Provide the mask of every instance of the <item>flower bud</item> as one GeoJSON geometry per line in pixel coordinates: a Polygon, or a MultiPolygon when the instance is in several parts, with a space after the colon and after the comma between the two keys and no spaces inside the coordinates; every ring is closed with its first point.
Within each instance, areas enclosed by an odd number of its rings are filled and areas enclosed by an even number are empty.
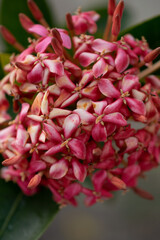
{"type": "Polygon", "coordinates": [[[112,16],[113,16],[115,9],[116,5],[115,0],[109,0],[108,3],[108,14],[112,16]]]}
{"type": "Polygon", "coordinates": [[[148,63],[154,60],[160,53],[160,47],[157,48],[148,53],[144,58],[145,63],[148,63]]]}
{"type": "Polygon", "coordinates": [[[28,6],[32,14],[37,21],[41,20],[43,17],[43,15],[41,11],[37,5],[33,0],[28,0],[28,6]]]}
{"type": "Polygon", "coordinates": [[[16,43],[16,39],[8,29],[2,25],[0,27],[0,31],[4,39],[10,44],[14,45],[16,43]]]}

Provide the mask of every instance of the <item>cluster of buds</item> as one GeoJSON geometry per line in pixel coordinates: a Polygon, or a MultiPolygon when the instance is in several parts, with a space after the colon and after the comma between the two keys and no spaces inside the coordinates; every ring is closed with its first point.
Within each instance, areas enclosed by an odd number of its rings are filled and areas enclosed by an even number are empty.
{"type": "Polygon", "coordinates": [[[100,16],[94,11],[82,12],[79,8],[76,15],[66,14],[68,30],[49,27],[37,5],[32,0],[28,0],[29,7],[33,15],[40,24],[36,24],[24,14],[19,15],[22,26],[32,35],[34,39],[29,39],[29,45],[26,50],[4,26],[0,27],[1,33],[6,40],[22,53],[10,56],[10,64],[5,66],[6,75],[0,82],[1,91],[0,102],[0,151],[4,158],[1,174],[2,178],[16,182],[26,195],[36,194],[42,185],[51,190],[54,200],[62,206],[69,203],[77,205],[76,196],[83,192],[85,196],[85,205],[90,206],[98,201],[111,198],[116,190],[126,191],[129,187],[136,193],[145,198],[152,199],[152,195],[137,187],[138,179],[144,177],[145,172],[159,165],[160,161],[159,117],[160,113],[160,80],[151,74],[160,67],[160,62],[152,63],[160,52],[160,47],[154,50],[150,49],[144,37],[140,40],[135,39],[132,35],[128,34],[118,40],[124,4],[122,0],[116,5],[115,0],[109,0],[108,7],[108,18],[103,39],[97,39],[92,35],[86,35],[86,31],[94,35],[97,29],[96,22],[100,16]],[[13,110],[18,113],[14,120],[7,112],[9,105],[6,95],[13,96],[13,110]],[[86,178],[91,180],[90,188],[83,184],[86,178]],[[72,56],[68,50],[72,48],[72,56]]]}

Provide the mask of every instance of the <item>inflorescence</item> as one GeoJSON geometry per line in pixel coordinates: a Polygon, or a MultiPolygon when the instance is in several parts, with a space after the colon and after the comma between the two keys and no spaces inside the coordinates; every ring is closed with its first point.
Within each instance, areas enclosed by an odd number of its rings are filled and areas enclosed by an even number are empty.
{"type": "Polygon", "coordinates": [[[85,204],[89,206],[101,200],[111,198],[114,191],[121,190],[125,191],[129,188],[144,198],[153,199],[152,195],[137,187],[138,178],[144,178],[144,173],[159,165],[160,161],[160,138],[158,133],[160,126],[159,118],[160,114],[160,81],[157,76],[151,74],[160,67],[160,62],[152,63],[160,52],[160,47],[154,50],[150,49],[144,36],[140,41],[129,34],[125,35],[118,40],[124,4],[122,0],[116,5],[115,0],[109,0],[108,7],[108,18],[103,39],[96,39],[93,35],[97,30],[96,22],[100,15],[93,11],[83,12],[78,8],[76,15],[66,14],[67,30],[49,27],[42,13],[32,0],[28,0],[28,5],[34,17],[40,24],[35,24],[24,14],[19,15],[20,21],[24,29],[32,35],[33,39],[29,38],[29,45],[26,50],[4,26],[0,27],[1,33],[6,40],[22,53],[11,56],[10,62],[4,69],[7,73],[0,83],[0,151],[4,158],[1,174],[2,178],[16,182],[26,195],[36,194],[42,185],[51,190],[54,200],[62,206],[69,203],[77,205],[75,197],[81,193],[85,194],[85,204]],[[6,95],[13,96],[13,109],[17,113],[16,118],[12,119],[8,112],[9,104],[6,95]],[[92,181],[90,188],[85,186],[84,182],[87,177],[92,181]],[[136,129],[135,122],[139,123],[140,129],[136,129]],[[86,35],[87,31],[91,35],[86,35]]]}

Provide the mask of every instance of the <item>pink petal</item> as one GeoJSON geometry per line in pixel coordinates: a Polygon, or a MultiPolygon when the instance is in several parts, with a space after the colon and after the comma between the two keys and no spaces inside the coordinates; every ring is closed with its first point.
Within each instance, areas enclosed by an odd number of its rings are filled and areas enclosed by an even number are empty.
{"type": "Polygon", "coordinates": [[[60,95],[60,88],[56,85],[58,84],[54,84],[48,87],[48,89],[49,93],[53,95],[58,96],[60,95]]]}
{"type": "Polygon", "coordinates": [[[66,199],[70,199],[76,196],[81,192],[81,188],[82,188],[80,184],[78,183],[73,183],[71,184],[65,188],[64,192],[64,196],[66,199]]]}
{"type": "Polygon", "coordinates": [[[105,51],[106,53],[115,51],[117,49],[117,45],[114,43],[108,42],[104,40],[100,39],[95,39],[92,44],[92,49],[95,51],[100,52],[105,51]]]}
{"type": "Polygon", "coordinates": [[[47,49],[47,48],[50,43],[51,43],[51,39],[52,39],[49,35],[48,37],[42,38],[42,40],[38,42],[35,48],[36,52],[39,53],[37,52],[42,53],[47,49]]]}
{"type": "Polygon", "coordinates": [[[109,158],[107,157],[114,156],[115,155],[115,151],[112,146],[112,141],[110,140],[108,140],[105,144],[102,151],[100,158],[102,160],[106,160],[109,158]]]}
{"type": "Polygon", "coordinates": [[[27,103],[23,103],[22,106],[21,111],[19,117],[19,119],[22,123],[24,121],[27,115],[28,111],[30,107],[31,106],[27,103]]]}
{"type": "Polygon", "coordinates": [[[84,160],[86,156],[86,149],[85,144],[81,141],[77,139],[71,139],[68,144],[68,145],[70,149],[72,154],[79,159],[80,159],[84,160]]]}
{"type": "Polygon", "coordinates": [[[39,116],[31,114],[26,116],[28,117],[26,118],[28,118],[35,121],[36,122],[42,122],[44,120],[43,116],[39,116]]]}
{"type": "Polygon", "coordinates": [[[48,30],[43,26],[39,24],[36,24],[32,26],[28,29],[29,32],[38,34],[39,35],[44,37],[48,35],[48,30]]]}
{"type": "Polygon", "coordinates": [[[103,113],[106,114],[117,112],[119,112],[123,103],[123,101],[121,97],[120,99],[118,99],[112,103],[107,106],[105,107],[107,108],[105,108],[103,113]]]}
{"type": "Polygon", "coordinates": [[[126,147],[127,147],[125,151],[127,152],[135,150],[138,146],[138,139],[135,137],[130,137],[126,139],[125,138],[126,147]]]}
{"type": "Polygon", "coordinates": [[[28,92],[26,93],[31,92],[36,92],[37,90],[37,88],[35,84],[27,83],[25,83],[20,86],[20,91],[24,92],[28,92]]]}
{"type": "Polygon", "coordinates": [[[71,105],[72,104],[76,102],[79,98],[79,93],[75,93],[73,94],[66,100],[61,104],[61,107],[64,108],[71,105]]]}
{"type": "Polygon", "coordinates": [[[94,65],[92,69],[93,71],[94,76],[97,78],[100,76],[105,75],[108,71],[108,65],[102,57],[101,59],[97,61],[94,65]]]}
{"type": "Polygon", "coordinates": [[[139,79],[138,77],[134,75],[129,75],[129,74],[125,76],[122,81],[122,85],[121,87],[124,93],[127,91],[129,91],[137,86],[139,86],[139,79]]]}
{"type": "Polygon", "coordinates": [[[63,42],[63,46],[68,49],[71,49],[71,40],[67,33],[68,32],[62,29],[57,29],[60,34],[61,37],[63,42]]]}
{"type": "Polygon", "coordinates": [[[133,89],[132,92],[133,98],[138,99],[136,100],[144,101],[146,97],[146,94],[142,92],[135,89],[133,89]]]}
{"type": "Polygon", "coordinates": [[[49,91],[46,91],[43,97],[41,104],[41,111],[43,115],[48,115],[49,111],[49,106],[48,99],[49,91]]]}
{"type": "Polygon", "coordinates": [[[101,119],[105,122],[107,122],[114,123],[121,126],[126,126],[127,124],[127,122],[124,117],[121,113],[115,112],[116,113],[111,113],[107,115],[106,115],[101,119]]]}
{"type": "Polygon", "coordinates": [[[142,115],[145,115],[146,113],[146,111],[145,106],[143,102],[139,100],[127,97],[125,98],[127,103],[127,104],[131,110],[135,113],[142,115]]]}
{"type": "Polygon", "coordinates": [[[101,191],[103,185],[105,180],[106,180],[107,176],[107,172],[105,170],[101,170],[97,172],[93,175],[92,180],[94,187],[96,191],[97,192],[101,191]]]}
{"type": "Polygon", "coordinates": [[[92,102],[93,108],[95,113],[99,115],[101,115],[102,114],[104,109],[107,105],[107,101],[101,101],[97,102],[92,102]]]}
{"type": "Polygon", "coordinates": [[[55,107],[59,107],[63,102],[69,98],[71,94],[66,90],[64,89],[62,89],[59,96],[55,102],[54,105],[55,107]]]}
{"type": "Polygon", "coordinates": [[[100,122],[96,124],[95,124],[92,129],[92,135],[93,139],[97,142],[101,142],[107,140],[107,134],[105,126],[103,126],[100,122]]]}
{"type": "Polygon", "coordinates": [[[64,117],[70,114],[72,112],[69,110],[67,110],[59,108],[53,108],[49,115],[50,120],[51,119],[59,117],[64,117]]]}
{"type": "Polygon", "coordinates": [[[60,159],[60,160],[53,164],[50,169],[49,172],[51,178],[56,179],[60,179],[66,175],[68,171],[68,161],[65,159],[60,159]]]}
{"type": "Polygon", "coordinates": [[[48,68],[45,68],[44,71],[43,76],[42,85],[46,87],[48,83],[49,79],[49,77],[50,73],[48,68]]]}
{"type": "Polygon", "coordinates": [[[43,93],[41,92],[39,93],[38,93],[32,104],[31,109],[31,114],[35,115],[39,115],[41,110],[41,104],[43,97],[43,93]]]}
{"type": "Polygon", "coordinates": [[[100,92],[97,85],[97,83],[96,81],[94,85],[94,82],[92,82],[92,83],[88,85],[88,86],[83,89],[82,89],[80,93],[85,97],[89,98],[94,101],[96,101],[100,96],[100,92]]]}
{"type": "Polygon", "coordinates": [[[79,83],[79,87],[85,87],[88,83],[93,81],[94,79],[93,72],[90,70],[86,71],[85,71],[82,77],[82,78],[79,83]]]}
{"type": "Polygon", "coordinates": [[[43,127],[47,135],[48,139],[56,142],[61,142],[61,136],[56,129],[52,126],[46,123],[43,123],[43,127]]]}
{"type": "Polygon", "coordinates": [[[103,95],[104,95],[110,98],[119,98],[120,96],[120,92],[117,90],[109,79],[101,78],[99,81],[98,85],[99,89],[103,95]]]}
{"type": "Polygon", "coordinates": [[[73,111],[78,114],[80,118],[83,125],[86,125],[91,124],[95,121],[95,117],[90,113],[86,111],[83,109],[77,109],[73,111]]]}
{"type": "Polygon", "coordinates": [[[126,167],[122,175],[122,180],[126,183],[127,183],[133,178],[138,176],[136,175],[139,175],[141,171],[139,166],[137,165],[130,165],[132,166],[128,166],[127,169],[126,167]]]}
{"type": "Polygon", "coordinates": [[[77,35],[85,33],[88,29],[88,25],[86,19],[83,18],[83,17],[76,15],[74,16],[72,16],[72,20],[74,25],[74,30],[76,34],[77,35]]]}
{"type": "Polygon", "coordinates": [[[19,125],[17,130],[17,134],[15,142],[14,141],[15,146],[16,146],[19,147],[17,146],[24,147],[26,143],[29,136],[27,132],[23,126],[24,125],[19,125]]]}
{"type": "Polygon", "coordinates": [[[43,143],[45,143],[46,139],[46,133],[43,129],[42,132],[41,132],[38,140],[43,143]]]}
{"type": "Polygon", "coordinates": [[[44,155],[46,156],[53,155],[57,153],[62,151],[64,148],[62,145],[63,144],[58,144],[56,145],[55,145],[52,147],[47,151],[46,151],[44,155]]]}
{"type": "Polygon", "coordinates": [[[92,63],[96,61],[99,56],[100,55],[92,53],[86,52],[83,53],[79,55],[79,60],[80,64],[84,67],[86,67],[92,63]]]}
{"type": "Polygon", "coordinates": [[[10,126],[5,128],[1,130],[0,131],[0,142],[6,141],[6,140],[14,135],[15,135],[16,125],[12,125],[10,126]]]}
{"type": "Polygon", "coordinates": [[[69,73],[70,72],[76,77],[80,77],[82,73],[81,67],[80,69],[79,67],[68,60],[65,60],[64,65],[64,69],[65,67],[68,71],[69,69],[69,73]]]}
{"type": "Polygon", "coordinates": [[[91,100],[87,98],[84,98],[80,100],[77,102],[77,108],[86,110],[87,111],[91,108],[92,104],[92,101],[91,100]]]}
{"type": "Polygon", "coordinates": [[[63,126],[64,131],[64,135],[66,139],[70,137],[71,137],[71,136],[77,129],[80,123],[80,119],[78,115],[76,114],[72,114],[68,116],[65,119],[63,126]]]}
{"type": "Polygon", "coordinates": [[[40,133],[41,127],[40,123],[34,123],[36,124],[32,124],[29,128],[28,126],[28,132],[30,136],[31,140],[32,143],[35,144],[38,142],[39,135],[40,133]]]}
{"type": "Polygon", "coordinates": [[[43,72],[44,70],[41,64],[39,63],[37,63],[29,73],[28,72],[27,78],[30,83],[35,83],[33,84],[41,82],[43,79],[43,72]]]}
{"type": "Polygon", "coordinates": [[[123,49],[119,48],[117,52],[117,57],[116,55],[115,63],[117,71],[121,73],[128,67],[129,63],[129,58],[125,51],[123,49]]]}
{"type": "Polygon", "coordinates": [[[56,74],[60,76],[64,74],[64,68],[62,63],[58,60],[51,60],[47,59],[43,61],[45,65],[49,68],[50,72],[56,74]]]}
{"type": "Polygon", "coordinates": [[[56,76],[56,83],[59,88],[65,88],[69,90],[69,91],[73,91],[74,90],[76,86],[75,85],[67,75],[62,75],[64,76],[56,76]]]}
{"type": "Polygon", "coordinates": [[[83,182],[84,182],[85,179],[87,174],[86,167],[82,164],[76,159],[72,159],[72,166],[74,175],[78,181],[83,182]]]}
{"type": "Polygon", "coordinates": [[[160,89],[160,82],[158,77],[154,75],[150,75],[146,77],[147,84],[148,83],[150,83],[151,84],[153,88],[158,89],[160,89]]]}

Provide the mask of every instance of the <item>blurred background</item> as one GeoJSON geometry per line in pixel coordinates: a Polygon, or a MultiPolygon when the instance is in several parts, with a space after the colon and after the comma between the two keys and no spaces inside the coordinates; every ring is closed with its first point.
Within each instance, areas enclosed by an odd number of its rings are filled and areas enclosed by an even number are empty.
{"type": "MultiPolygon", "coordinates": [[[[129,20],[126,21],[126,27],[130,26],[131,24],[135,24],[151,17],[159,14],[160,12],[160,0],[124,0],[125,4],[125,8],[129,11],[130,15],[129,20]]],[[[106,0],[88,0],[90,1],[82,0],[48,0],[48,2],[52,7],[55,11],[56,15],[56,19],[61,23],[63,23],[65,19],[65,15],[68,11],[69,12],[73,13],[79,6],[82,7],[82,10],[92,10],[100,8],[104,8],[107,7],[108,1],[106,0]]]]}
{"type": "MultiPolygon", "coordinates": [[[[76,208],[68,206],[60,211],[55,217],[53,222],[40,240],[152,240],[159,240],[160,238],[159,234],[160,220],[160,169],[154,169],[153,171],[146,175],[146,178],[139,181],[139,186],[148,191],[156,198],[152,201],[142,199],[136,195],[132,191],[128,191],[124,194],[123,192],[116,194],[114,198],[103,203],[97,203],[94,207],[87,208],[84,206],[82,197],[79,198],[79,206],[76,208]]],[[[140,22],[157,15],[160,13],[160,0],[125,0],[125,16],[123,19],[123,29],[140,22]]],[[[83,11],[88,10],[105,9],[107,6],[107,0],[92,0],[88,1],[84,0],[47,0],[51,10],[53,9],[52,16],[57,24],[57,27],[64,26],[65,19],[65,15],[67,12],[74,13],[79,6],[81,6],[83,11]]],[[[0,40],[0,51],[3,51],[3,44],[0,40]]],[[[152,34],[152,28],[147,30],[152,34]]],[[[13,4],[12,0],[9,2],[13,4]]]]}
{"type": "Polygon", "coordinates": [[[79,200],[79,206],[77,207],[68,206],[61,210],[55,217],[53,222],[40,240],[159,240],[160,238],[159,234],[160,216],[160,169],[155,169],[147,175],[147,178],[140,181],[139,184],[140,187],[152,193],[155,199],[151,201],[143,199],[136,195],[130,190],[124,194],[123,192],[117,194],[114,198],[104,202],[105,203],[98,203],[93,206],[88,208],[84,206],[82,197],[79,200]]]}

